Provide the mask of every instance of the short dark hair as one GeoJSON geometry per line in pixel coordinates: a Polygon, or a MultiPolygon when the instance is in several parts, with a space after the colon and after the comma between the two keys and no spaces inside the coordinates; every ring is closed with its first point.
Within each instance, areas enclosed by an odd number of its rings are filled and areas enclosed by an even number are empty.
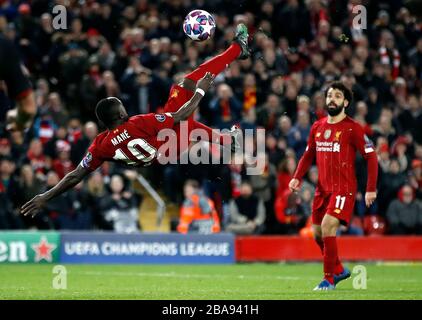
{"type": "Polygon", "coordinates": [[[197,180],[189,179],[187,181],[186,179],[185,186],[189,186],[195,189],[199,189],[200,186],[198,181],[197,180]]]}
{"type": "Polygon", "coordinates": [[[119,119],[119,108],[122,104],[120,100],[118,98],[114,97],[109,97],[101,100],[97,103],[95,111],[97,117],[106,127],[110,127],[115,122],[119,119]]]}
{"type": "Polygon", "coordinates": [[[342,92],[346,100],[348,100],[349,104],[349,106],[353,99],[353,91],[348,88],[340,81],[334,81],[328,86],[325,92],[325,96],[326,98],[329,90],[330,89],[336,89],[342,92]]]}

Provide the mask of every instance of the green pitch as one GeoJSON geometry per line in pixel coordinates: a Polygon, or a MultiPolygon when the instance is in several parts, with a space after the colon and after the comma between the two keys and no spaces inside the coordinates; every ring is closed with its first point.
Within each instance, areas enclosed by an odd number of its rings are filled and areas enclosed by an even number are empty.
{"type": "MultiPolygon", "coordinates": [[[[53,274],[53,265],[0,265],[0,300],[5,299],[155,299],[219,299],[223,300],[242,299],[354,299],[422,299],[422,264],[363,264],[366,270],[366,289],[354,289],[353,285],[364,286],[363,273],[356,273],[349,279],[339,284],[334,292],[312,292],[313,287],[321,280],[321,264],[245,264],[223,265],[67,265],[67,289],[61,290],[53,289],[53,278],[58,274],[53,274]]],[[[358,264],[347,264],[351,270],[358,264]]]]}

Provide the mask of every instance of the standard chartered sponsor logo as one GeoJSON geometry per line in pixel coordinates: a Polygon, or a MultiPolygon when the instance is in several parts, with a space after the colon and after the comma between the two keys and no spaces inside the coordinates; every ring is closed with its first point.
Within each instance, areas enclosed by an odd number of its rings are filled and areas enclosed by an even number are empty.
{"type": "Polygon", "coordinates": [[[321,142],[317,141],[316,144],[316,151],[319,152],[340,152],[340,144],[337,142],[325,142],[327,141],[321,142]]]}

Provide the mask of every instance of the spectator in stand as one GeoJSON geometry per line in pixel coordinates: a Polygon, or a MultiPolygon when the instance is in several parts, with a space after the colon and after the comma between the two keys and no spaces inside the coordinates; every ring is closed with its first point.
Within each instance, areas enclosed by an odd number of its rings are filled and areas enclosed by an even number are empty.
{"type": "Polygon", "coordinates": [[[405,128],[412,134],[416,141],[420,143],[422,142],[421,137],[420,130],[422,127],[422,99],[418,99],[418,98],[414,93],[408,97],[407,104],[407,108],[402,111],[398,116],[398,120],[402,128],[405,128]]]}
{"type": "Polygon", "coordinates": [[[101,212],[101,205],[102,199],[108,195],[106,191],[106,186],[104,182],[104,178],[100,172],[98,171],[92,173],[89,177],[85,186],[85,190],[87,194],[87,206],[92,214],[92,218],[95,228],[102,230],[112,230],[112,228],[106,220],[101,212]]]}
{"type": "Polygon", "coordinates": [[[59,145],[63,145],[64,143],[68,143],[67,139],[68,139],[66,127],[59,127],[55,132],[53,137],[45,143],[43,150],[44,150],[44,154],[50,158],[51,159],[55,159],[58,157],[57,153],[59,145]]]}
{"type": "Polygon", "coordinates": [[[327,112],[325,108],[325,96],[323,92],[319,91],[318,91],[312,96],[313,107],[314,113],[315,111],[316,120],[318,120],[326,116],[327,116],[327,112]]]}
{"type": "Polygon", "coordinates": [[[0,207],[0,229],[21,229],[23,226],[22,219],[17,210],[14,209],[18,207],[19,199],[19,183],[14,174],[16,167],[14,162],[12,158],[6,156],[0,159],[0,200],[2,200],[0,207]]]}
{"type": "Polygon", "coordinates": [[[281,149],[276,138],[274,135],[268,134],[266,137],[266,152],[268,153],[268,157],[270,164],[275,166],[275,168],[277,167],[284,158],[285,156],[285,150],[281,149]]]}
{"type": "Polygon", "coordinates": [[[297,121],[294,126],[290,130],[287,138],[288,146],[294,150],[297,158],[300,158],[304,152],[306,148],[311,126],[310,121],[309,113],[305,111],[300,110],[297,117],[297,121]]]}
{"type": "Polygon", "coordinates": [[[360,101],[356,103],[356,112],[354,118],[362,127],[364,130],[365,134],[369,137],[373,136],[373,131],[370,125],[368,124],[366,120],[368,112],[368,109],[366,104],[364,101],[360,101]]]}
{"type": "Polygon", "coordinates": [[[63,105],[63,103],[61,100],[60,96],[57,92],[53,92],[48,95],[47,105],[48,109],[48,113],[51,117],[52,118],[52,122],[57,126],[66,126],[69,120],[68,113],[63,105]]]}
{"type": "MultiPolygon", "coordinates": [[[[61,195],[50,201],[40,213],[39,215],[41,220],[46,222],[46,228],[51,229],[59,230],[64,228],[71,229],[67,223],[68,218],[66,217],[71,214],[72,210],[72,205],[70,195],[70,193],[66,193],[61,195]]],[[[60,180],[57,174],[53,171],[49,171],[46,176],[46,191],[57,185],[60,180]]]]}
{"type": "Polygon", "coordinates": [[[269,94],[264,105],[259,107],[257,111],[257,125],[264,127],[267,131],[272,131],[276,128],[277,124],[277,120],[283,112],[282,106],[281,106],[279,97],[274,94],[269,94]]]}
{"type": "MultiPolygon", "coordinates": [[[[20,171],[19,188],[19,201],[21,205],[33,198],[41,190],[45,189],[45,183],[40,177],[36,175],[30,165],[26,164],[27,165],[23,165],[20,171]]],[[[33,219],[23,216],[22,219],[24,223],[26,228],[33,228],[44,229],[46,224],[42,221],[42,217],[40,216],[33,219]]]]}
{"type": "Polygon", "coordinates": [[[129,233],[135,233],[140,231],[141,229],[138,216],[138,211],[140,200],[138,196],[126,186],[123,177],[119,175],[112,175],[110,183],[110,190],[109,195],[103,198],[101,202],[100,207],[104,220],[108,222],[110,227],[116,232],[129,233]]]}
{"type": "Polygon", "coordinates": [[[191,233],[208,234],[220,232],[220,220],[213,201],[207,197],[200,191],[198,182],[194,180],[186,180],[184,187],[184,193],[185,199],[180,211],[180,217],[177,229],[178,232],[184,234],[191,233]]]}
{"type": "Polygon", "coordinates": [[[263,232],[264,224],[266,216],[265,206],[263,201],[253,194],[252,186],[247,182],[242,182],[240,190],[240,196],[232,201],[231,199],[230,208],[230,221],[226,228],[227,231],[237,234],[259,234],[263,232]]]}
{"type": "Polygon", "coordinates": [[[8,96],[16,102],[16,109],[9,110],[9,105],[0,101],[0,123],[5,123],[6,118],[5,116],[7,111],[7,117],[8,127],[2,129],[15,130],[22,130],[27,128],[31,125],[37,111],[34,94],[31,87],[31,84],[28,78],[28,71],[22,64],[19,58],[19,54],[12,42],[0,34],[0,80],[4,81],[7,87],[0,86],[0,92],[5,93],[7,88],[8,96]]]}
{"type": "Polygon", "coordinates": [[[284,115],[282,115],[278,120],[278,124],[277,128],[273,131],[275,136],[278,138],[283,138],[287,140],[288,133],[289,133],[292,127],[292,123],[290,118],[288,116],[284,115]]]}
{"type": "Polygon", "coordinates": [[[301,203],[301,199],[299,195],[290,191],[291,190],[287,190],[281,195],[283,196],[277,198],[275,202],[275,211],[277,220],[277,224],[275,227],[276,233],[287,234],[298,234],[300,229],[304,227],[306,223],[307,217],[305,211],[301,203]]]}
{"type": "Polygon", "coordinates": [[[44,188],[44,183],[34,172],[30,165],[27,164],[22,166],[20,171],[19,190],[19,201],[23,204],[33,198],[37,194],[44,188]]]}
{"type": "Polygon", "coordinates": [[[89,146],[98,134],[98,127],[96,123],[90,121],[85,124],[83,130],[83,136],[71,145],[71,158],[72,162],[75,166],[80,162],[89,146]]]}
{"type": "Polygon", "coordinates": [[[76,168],[70,159],[70,145],[67,141],[61,140],[57,142],[57,158],[53,160],[52,167],[52,168],[58,175],[61,180],[66,174],[67,174],[72,171],[76,168]]]}
{"type": "Polygon", "coordinates": [[[387,140],[389,145],[391,145],[397,137],[398,132],[396,128],[394,127],[393,122],[392,114],[391,110],[386,109],[382,109],[380,117],[377,123],[372,128],[374,132],[374,138],[381,136],[385,137],[387,140]]]}
{"type": "Polygon", "coordinates": [[[404,235],[409,234],[422,234],[422,202],[415,198],[415,191],[410,185],[406,184],[399,190],[398,198],[392,201],[389,206],[387,212],[387,219],[389,226],[389,230],[391,234],[400,234],[404,235]]]}
{"type": "Polygon", "coordinates": [[[234,96],[231,88],[227,84],[223,83],[217,87],[217,97],[213,99],[210,103],[209,108],[214,115],[212,124],[220,128],[225,128],[230,126],[239,121],[241,116],[242,106],[241,102],[234,96]]]}
{"type": "Polygon", "coordinates": [[[412,169],[411,174],[409,179],[409,183],[410,183],[414,190],[416,190],[416,198],[421,199],[422,199],[422,160],[416,159],[414,159],[411,164],[412,169]]]}
{"type": "Polygon", "coordinates": [[[408,143],[408,139],[404,136],[399,136],[395,141],[391,149],[391,153],[393,157],[394,157],[398,160],[400,167],[400,171],[402,172],[406,172],[408,168],[409,161],[407,153],[408,143]]]}
{"type": "Polygon", "coordinates": [[[400,165],[397,159],[393,158],[390,163],[388,172],[382,172],[379,191],[379,194],[380,212],[386,212],[390,202],[396,197],[397,193],[400,189],[406,182],[406,175],[400,172],[400,165]]]}
{"type": "Polygon", "coordinates": [[[29,149],[26,154],[26,156],[25,163],[29,163],[31,166],[35,173],[47,174],[48,171],[51,167],[51,160],[47,158],[44,154],[43,150],[43,146],[40,140],[38,139],[34,139],[30,142],[29,149]]]}
{"type": "Polygon", "coordinates": [[[36,137],[40,139],[41,143],[44,145],[50,140],[54,137],[54,134],[57,129],[57,125],[54,121],[48,109],[49,108],[40,108],[39,116],[36,117],[34,121],[33,128],[34,133],[36,137]]]}
{"type": "MultiPolygon", "coordinates": [[[[253,175],[249,176],[249,181],[253,189],[253,193],[261,200],[264,202],[267,220],[265,225],[267,226],[271,217],[274,217],[273,205],[275,197],[275,192],[277,184],[277,173],[276,168],[269,160],[268,154],[263,153],[257,156],[257,163],[266,163],[262,174],[258,175],[253,175]]],[[[257,165],[256,163],[251,165],[253,166],[257,165]]]]}
{"type": "Polygon", "coordinates": [[[278,182],[277,192],[276,193],[276,197],[280,197],[283,196],[284,192],[289,189],[288,185],[293,176],[294,173],[297,165],[295,157],[291,156],[287,156],[284,160],[280,165],[277,178],[278,182]]]}
{"type": "Polygon", "coordinates": [[[7,156],[12,156],[11,149],[11,145],[8,139],[6,138],[0,138],[0,158],[7,156]]]}
{"type": "Polygon", "coordinates": [[[377,123],[381,114],[382,106],[381,102],[378,96],[378,92],[376,88],[372,87],[368,89],[368,92],[366,101],[368,109],[368,113],[366,119],[367,120],[369,124],[374,125],[372,124],[377,123]]]}

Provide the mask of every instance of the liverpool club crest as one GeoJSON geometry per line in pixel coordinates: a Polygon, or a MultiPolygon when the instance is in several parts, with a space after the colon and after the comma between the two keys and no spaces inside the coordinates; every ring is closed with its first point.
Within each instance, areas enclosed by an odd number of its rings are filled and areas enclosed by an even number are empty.
{"type": "Polygon", "coordinates": [[[326,140],[330,138],[331,134],[331,130],[330,129],[326,129],[328,130],[325,130],[324,135],[324,139],[326,139],[326,140]]]}

